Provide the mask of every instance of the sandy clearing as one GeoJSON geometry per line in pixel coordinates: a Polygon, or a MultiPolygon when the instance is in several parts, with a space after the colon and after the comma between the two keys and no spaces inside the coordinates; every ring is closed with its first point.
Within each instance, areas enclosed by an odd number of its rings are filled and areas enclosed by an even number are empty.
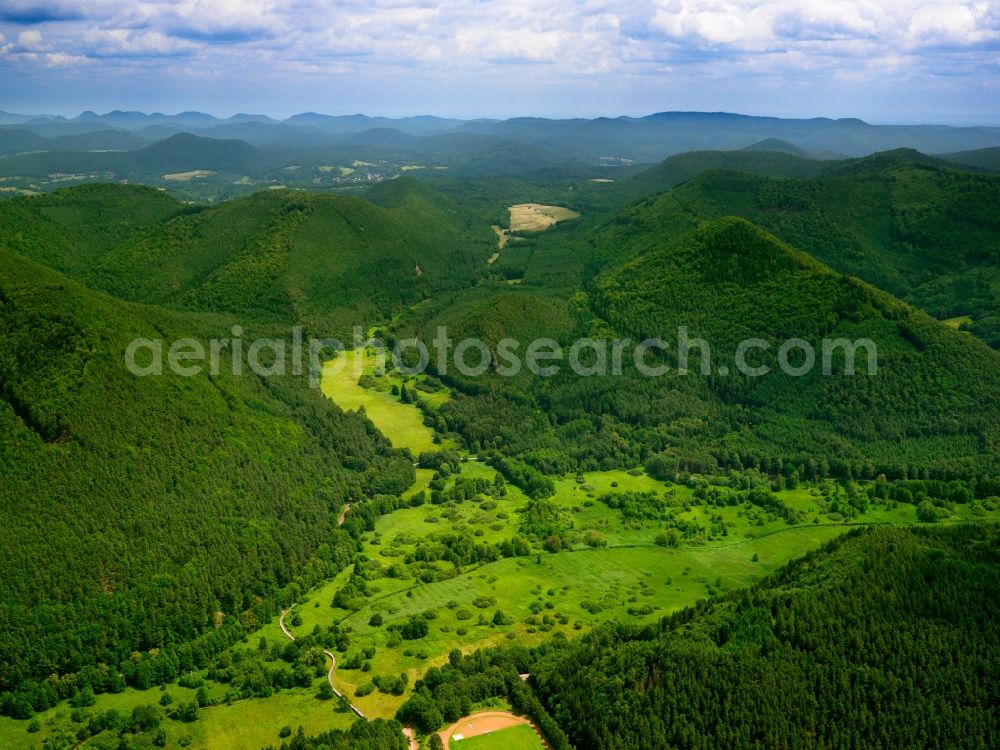
{"type": "Polygon", "coordinates": [[[551,745],[546,741],[536,726],[528,719],[506,711],[487,711],[474,714],[463,718],[438,733],[444,744],[445,750],[459,750],[461,739],[483,735],[519,725],[526,725],[532,728],[546,747],[551,749],[551,745]],[[449,743],[454,736],[455,746],[449,743]]]}
{"type": "Polygon", "coordinates": [[[498,238],[498,245],[499,249],[503,249],[507,243],[509,239],[508,231],[496,225],[492,225],[493,231],[497,234],[498,238]]]}
{"type": "Polygon", "coordinates": [[[193,179],[206,177],[215,174],[215,172],[207,170],[192,170],[192,171],[164,174],[162,179],[169,181],[189,181],[193,179]]]}
{"type": "Polygon", "coordinates": [[[557,206],[533,203],[527,203],[509,206],[510,216],[510,231],[541,231],[561,221],[577,218],[581,215],[567,208],[557,206]]]}

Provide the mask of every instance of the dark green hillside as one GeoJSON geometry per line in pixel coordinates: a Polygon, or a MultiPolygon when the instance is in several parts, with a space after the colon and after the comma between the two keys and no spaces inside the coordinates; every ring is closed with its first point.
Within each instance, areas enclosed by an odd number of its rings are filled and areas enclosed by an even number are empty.
{"type": "Polygon", "coordinates": [[[935,530],[878,529],[855,533],[795,562],[751,589],[698,605],[643,630],[612,626],[584,637],[581,643],[550,652],[531,667],[532,681],[543,703],[576,747],[651,750],[655,748],[996,747],[1000,742],[999,691],[995,676],[1000,667],[1000,537],[996,528],[961,527],[935,530]]]}
{"type": "Polygon", "coordinates": [[[71,276],[80,276],[115,246],[134,240],[150,227],[160,224],[185,210],[176,200],[155,189],[135,186],[85,185],[27,198],[16,198],[0,203],[0,245],[23,255],[45,263],[71,276]]]}
{"type": "Polygon", "coordinates": [[[1000,171],[1000,147],[993,147],[942,155],[943,159],[959,164],[976,167],[993,171],[1000,171]]]}
{"type": "MultiPolygon", "coordinates": [[[[601,338],[624,335],[635,341],[659,335],[676,348],[680,325],[714,347],[710,375],[699,376],[700,360],[693,354],[688,376],[638,377],[627,357],[623,376],[578,377],[567,372],[522,383],[497,378],[486,398],[483,385],[453,381],[468,394],[455,399],[442,410],[449,426],[462,434],[474,450],[497,449],[546,471],[634,465],[662,452],[673,465],[696,471],[752,467],[816,475],[857,476],[982,476],[996,471],[1000,355],[963,333],[956,333],[868,285],[840,275],[744,221],[726,218],[691,231],[676,223],[670,193],[633,209],[589,238],[595,258],[605,258],[612,268],[598,277],[589,293],[571,295],[576,330],[601,338]],[[864,351],[859,352],[857,375],[843,375],[842,354],[834,353],[834,375],[823,377],[818,365],[808,377],[790,377],[776,370],[774,357],[779,342],[792,336],[810,341],[822,363],[820,338],[873,339],[878,347],[878,372],[868,376],[864,351]],[[736,374],[733,357],[738,341],[748,337],[764,338],[772,347],[766,355],[748,357],[750,366],[770,365],[773,373],[751,379],[736,374]],[[621,266],[614,258],[634,257],[621,266]]],[[[458,330],[477,330],[489,340],[500,335],[488,305],[446,308],[434,322],[449,321],[458,330]]],[[[558,318],[543,304],[526,303],[511,318],[510,330],[543,331],[558,318]]],[[[547,328],[553,332],[574,330],[569,324],[547,328]]],[[[675,348],[664,361],[675,364],[675,348]]],[[[525,286],[520,294],[540,294],[525,286]]]]}
{"type": "Polygon", "coordinates": [[[14,200],[0,205],[0,225],[7,224],[10,248],[52,264],[88,284],[125,299],[204,311],[225,312],[278,322],[305,322],[330,335],[342,335],[350,326],[389,315],[397,307],[418,301],[437,290],[467,287],[481,273],[495,238],[486,226],[467,228],[447,202],[416,180],[398,179],[380,187],[372,195],[382,206],[360,198],[282,191],[267,191],[205,209],[188,208],[155,191],[113,186],[78,187],[47,197],[14,200]],[[98,208],[60,218],[49,206],[85,204],[94,195],[98,208]],[[63,236],[62,226],[92,233],[97,238],[63,236]],[[113,232],[105,232],[95,213],[106,215],[113,232]],[[138,225],[135,231],[124,231],[128,221],[138,225]]]}
{"type": "Polygon", "coordinates": [[[244,174],[254,171],[258,168],[261,157],[256,149],[246,142],[232,139],[226,140],[204,138],[187,133],[179,133],[155,144],[129,153],[130,161],[139,169],[162,173],[177,172],[199,169],[244,174]]]}
{"type": "Polygon", "coordinates": [[[806,178],[821,175],[830,168],[830,163],[821,161],[802,155],[773,150],[748,149],[740,151],[693,151],[672,156],[629,180],[621,180],[621,189],[630,191],[636,199],[668,190],[706,171],[724,169],[771,177],[806,178]]]}
{"type": "MultiPolygon", "coordinates": [[[[949,457],[961,463],[980,457],[988,463],[997,420],[995,394],[1000,386],[1000,357],[977,342],[966,339],[861,282],[837,274],[743,220],[728,218],[706,225],[679,243],[664,243],[649,233],[641,234],[641,256],[597,280],[594,307],[616,329],[640,339],[656,336],[673,337],[680,326],[688,326],[691,335],[710,342],[716,353],[714,366],[735,370],[730,356],[743,339],[760,338],[772,344],[770,352],[752,358],[751,364],[777,368],[774,351],[785,339],[800,338],[813,343],[818,353],[821,338],[872,339],[878,347],[878,374],[826,378],[816,369],[810,376],[795,378],[779,375],[748,379],[713,378],[712,388],[725,402],[782,415],[780,432],[760,427],[757,439],[767,435],[783,443],[783,453],[809,443],[809,432],[829,432],[831,444],[858,457],[886,455],[880,450],[862,449],[860,444],[890,441],[946,439],[959,454],[970,449],[970,455],[949,457]],[[912,392],[918,382],[923,384],[921,399],[912,392]]],[[[939,445],[936,456],[929,452],[922,459],[943,470],[948,464],[939,445]]]]}
{"type": "MultiPolygon", "coordinates": [[[[0,632],[0,692],[19,688],[0,700],[2,712],[21,716],[54,703],[54,689],[26,681],[101,664],[123,669],[127,681],[142,686],[179,675],[275,611],[274,592],[294,578],[314,553],[320,555],[312,569],[329,573],[344,561],[325,547],[342,503],[374,492],[397,493],[413,482],[411,459],[393,455],[388,444],[362,416],[344,414],[298,378],[234,377],[225,353],[220,375],[136,377],[126,372],[122,352],[133,337],[164,338],[226,336],[233,320],[186,315],[118,302],[8,251],[0,250],[0,541],[0,632]]],[[[249,326],[246,337],[269,333],[249,326]]]]}
{"type": "MultiPolygon", "coordinates": [[[[510,338],[523,343],[521,352],[527,343],[540,338],[549,338],[569,344],[578,329],[577,311],[573,303],[560,295],[534,290],[524,290],[504,284],[482,286],[454,294],[439,296],[407,314],[407,322],[422,341],[433,341],[440,326],[446,327],[448,336],[455,344],[469,338],[481,339],[494,353],[500,340],[510,338]]],[[[503,391],[507,389],[531,389],[534,376],[524,368],[519,377],[505,378],[503,382],[491,377],[465,376],[456,370],[449,358],[449,380],[468,392],[503,391]]],[[[470,367],[477,367],[481,361],[476,349],[471,349],[464,359],[470,367]]],[[[477,428],[482,432],[489,432],[484,422],[477,428]]],[[[436,360],[430,363],[432,371],[438,370],[436,360]]]]}
{"type": "Polygon", "coordinates": [[[841,272],[860,277],[941,319],[969,315],[977,322],[975,331],[994,345],[1000,343],[1000,329],[996,324],[1000,307],[1000,225],[995,206],[1000,205],[1000,177],[972,174],[940,168],[913,157],[917,152],[893,152],[850,162],[829,176],[801,181],[719,172],[702,174],[657,202],[661,211],[674,215],[664,226],[677,226],[728,215],[741,215],[841,272]]]}
{"type": "Polygon", "coordinates": [[[799,147],[787,141],[776,138],[767,138],[747,146],[743,147],[742,151],[754,151],[779,152],[807,158],[817,158],[809,151],[799,147]]]}

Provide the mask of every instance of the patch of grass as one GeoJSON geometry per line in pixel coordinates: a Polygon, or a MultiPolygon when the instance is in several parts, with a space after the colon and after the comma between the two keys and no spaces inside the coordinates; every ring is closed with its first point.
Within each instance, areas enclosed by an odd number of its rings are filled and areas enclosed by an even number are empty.
{"type": "Polygon", "coordinates": [[[972,317],[967,315],[962,316],[958,316],[941,321],[947,326],[954,329],[959,329],[964,324],[971,325],[973,321],[972,317]]]}
{"type": "Polygon", "coordinates": [[[457,741],[452,739],[449,746],[455,750],[544,750],[544,745],[532,729],[524,725],[518,725],[491,733],[462,739],[457,741]]]}
{"type": "MultiPolygon", "coordinates": [[[[315,692],[326,678],[316,678],[312,687],[282,690],[267,698],[240,700],[227,705],[223,703],[199,709],[197,722],[186,723],[164,718],[161,724],[167,735],[167,747],[187,747],[193,750],[213,750],[217,748],[256,748],[278,743],[278,731],[286,725],[295,728],[302,725],[308,735],[334,728],[346,729],[354,722],[354,714],[337,711],[334,703],[316,700],[315,692]]],[[[57,747],[68,747],[76,743],[60,744],[59,738],[67,738],[85,724],[73,723],[68,701],[36,716],[42,727],[37,733],[27,733],[28,722],[0,716],[0,748],[42,748],[46,741],[57,747]]],[[[119,694],[102,694],[97,696],[95,705],[85,710],[88,718],[113,709],[127,717],[136,706],[150,705],[158,707],[163,692],[159,687],[141,691],[130,688],[119,694]]],[[[99,750],[113,750],[119,746],[118,733],[104,732],[87,741],[85,746],[99,750]]],[[[196,691],[171,684],[165,690],[173,699],[173,705],[194,699],[196,691]]],[[[212,700],[222,701],[228,686],[207,682],[206,687],[212,700]]]]}
{"type": "MultiPolygon", "coordinates": [[[[434,442],[434,432],[424,424],[422,412],[412,404],[401,403],[399,397],[391,393],[392,384],[399,385],[400,379],[389,375],[375,377],[376,357],[373,350],[343,352],[324,366],[321,385],[323,393],[347,412],[363,407],[367,416],[392,443],[394,447],[410,449],[416,457],[422,452],[440,450],[442,446],[434,442]],[[359,380],[364,376],[378,382],[378,387],[368,388],[359,385],[359,380]]],[[[447,395],[427,394],[418,390],[419,398],[425,398],[433,403],[435,395],[438,402],[447,395]]]]}
{"type": "Polygon", "coordinates": [[[191,748],[257,748],[279,744],[278,733],[283,726],[303,727],[308,736],[335,728],[346,729],[355,721],[354,713],[336,711],[336,702],[320,701],[315,698],[316,689],[325,679],[317,680],[314,688],[283,690],[267,698],[238,701],[232,704],[202,709],[199,721],[184,726],[184,731],[189,732],[192,738],[191,748]]]}
{"type": "MultiPolygon", "coordinates": [[[[372,674],[397,675],[406,671],[411,683],[430,666],[443,663],[451,649],[470,651],[514,639],[519,643],[535,643],[560,632],[572,637],[606,620],[649,622],[704,598],[713,590],[729,590],[750,584],[793,558],[848,530],[844,527],[802,525],[758,539],[747,539],[734,544],[670,550],[654,546],[592,549],[501,560],[444,580],[407,587],[372,599],[364,608],[340,621],[352,629],[352,650],[374,646],[376,650],[371,673],[338,669],[335,680],[351,695],[358,686],[370,681],[372,674]],[[435,612],[427,637],[390,646],[388,626],[428,612],[435,612]],[[493,626],[492,617],[498,609],[514,622],[510,625],[493,626]],[[368,626],[372,613],[383,615],[383,626],[368,626]],[[492,602],[483,609],[473,604],[480,597],[492,602]]],[[[404,699],[377,693],[354,700],[367,715],[390,716],[404,699]]]]}
{"type": "Polygon", "coordinates": [[[510,231],[542,231],[561,221],[578,218],[580,214],[567,208],[557,206],[532,203],[527,203],[510,206],[510,231]]]}

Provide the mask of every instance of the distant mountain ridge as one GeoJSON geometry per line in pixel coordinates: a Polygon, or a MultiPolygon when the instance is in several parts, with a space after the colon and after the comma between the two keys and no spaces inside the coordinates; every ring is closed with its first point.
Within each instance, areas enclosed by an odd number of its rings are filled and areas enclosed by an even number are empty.
{"type": "Polygon", "coordinates": [[[921,125],[874,125],[857,118],[826,118],[790,119],[721,112],[666,111],[638,117],[552,119],[539,117],[463,120],[425,115],[398,118],[376,117],[360,114],[332,115],[310,112],[297,114],[280,121],[264,115],[240,113],[225,119],[201,112],[184,112],[173,115],[116,110],[102,114],[86,111],[75,117],[0,113],[0,128],[18,126],[48,137],[108,128],[139,132],[151,128],[160,138],[182,130],[206,137],[244,137],[243,132],[251,133],[250,143],[275,142],[290,146],[330,145],[332,138],[350,136],[375,129],[388,130],[419,137],[473,133],[517,143],[560,151],[565,158],[594,163],[604,157],[651,162],[686,151],[748,148],[816,156],[859,156],[896,148],[912,148],[927,153],[953,153],[1000,146],[1000,127],[921,125]]]}

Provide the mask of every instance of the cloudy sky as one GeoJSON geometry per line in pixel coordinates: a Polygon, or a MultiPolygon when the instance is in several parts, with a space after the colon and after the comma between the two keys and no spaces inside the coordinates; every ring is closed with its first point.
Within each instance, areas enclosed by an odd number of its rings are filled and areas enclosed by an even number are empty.
{"type": "Polygon", "coordinates": [[[505,116],[519,115],[572,116],[640,114],[666,110],[722,110],[788,116],[859,116],[874,122],[1000,123],[1000,0],[969,2],[911,0],[457,0],[434,3],[405,0],[0,0],[0,111],[75,114],[83,110],[132,109],[170,112],[197,109],[224,116],[241,111],[283,116],[302,111],[396,115],[505,116]]]}

